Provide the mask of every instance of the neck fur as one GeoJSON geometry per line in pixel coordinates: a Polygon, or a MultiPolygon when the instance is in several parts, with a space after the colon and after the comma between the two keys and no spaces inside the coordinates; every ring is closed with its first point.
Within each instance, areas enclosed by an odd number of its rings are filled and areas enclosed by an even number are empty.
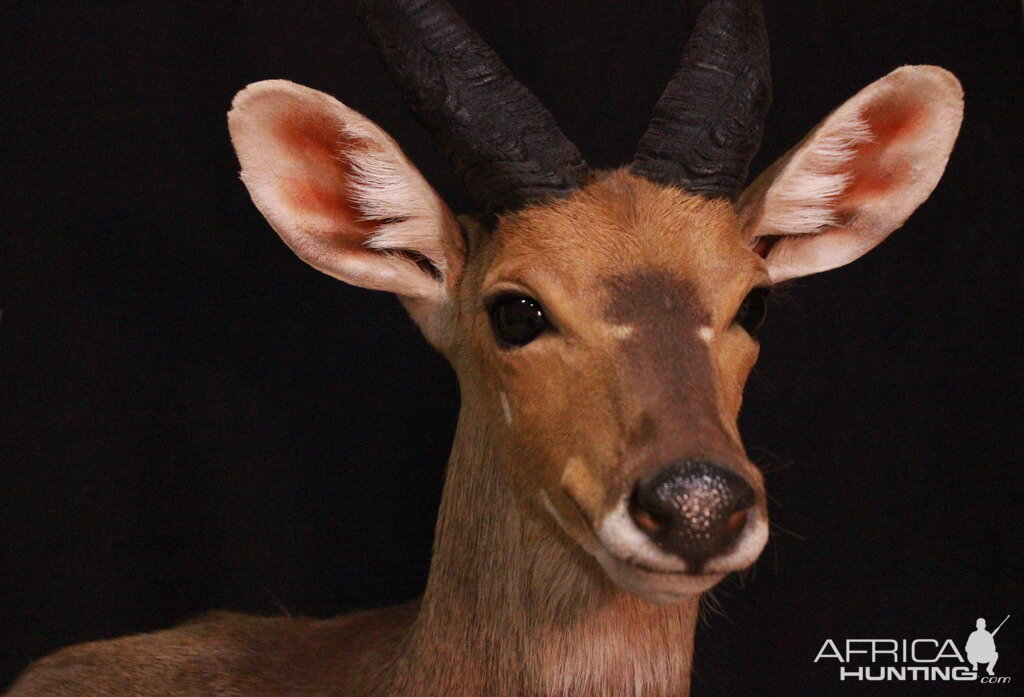
{"type": "Polygon", "coordinates": [[[398,695],[478,695],[546,697],[675,697],[688,695],[697,599],[671,606],[656,606],[610,584],[596,562],[565,536],[539,505],[515,498],[488,424],[463,408],[442,498],[430,576],[420,609],[397,665],[398,695]]]}

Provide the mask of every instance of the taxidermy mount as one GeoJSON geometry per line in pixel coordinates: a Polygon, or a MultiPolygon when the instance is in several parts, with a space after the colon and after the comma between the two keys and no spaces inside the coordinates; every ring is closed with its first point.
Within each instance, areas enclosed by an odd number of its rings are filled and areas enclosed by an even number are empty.
{"type": "Polygon", "coordinates": [[[903,66],[863,89],[829,115],[796,146],[748,185],[748,167],[760,141],[770,98],[769,56],[760,1],[710,0],[690,4],[695,26],[631,161],[617,170],[594,171],[545,109],[444,0],[366,0],[355,4],[406,102],[436,139],[474,207],[457,217],[387,134],[367,118],[324,93],[280,79],[254,83],[237,94],[227,120],[246,188],[274,230],[309,265],[344,282],[397,295],[430,343],[450,361],[458,377],[462,403],[439,515],[429,578],[423,597],[403,605],[325,619],[214,614],[165,631],[70,647],[32,665],[12,688],[10,697],[91,695],[448,697],[515,696],[676,696],[689,694],[693,640],[701,593],[755,562],[769,537],[764,478],[746,455],[736,424],[743,388],[758,353],[757,334],[773,284],[847,264],[881,243],[930,195],[945,167],[962,119],[962,92],[956,77],[936,66],[903,66]]]}

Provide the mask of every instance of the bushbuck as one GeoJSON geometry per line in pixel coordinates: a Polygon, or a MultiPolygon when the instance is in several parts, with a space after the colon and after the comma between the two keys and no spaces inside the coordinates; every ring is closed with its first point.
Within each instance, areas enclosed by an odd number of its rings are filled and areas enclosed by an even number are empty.
{"type": "Polygon", "coordinates": [[[228,120],[244,183],[257,207],[296,254],[318,270],[351,284],[396,294],[432,345],[450,361],[458,376],[462,405],[441,504],[429,577],[423,597],[403,605],[324,620],[214,614],[170,630],[71,647],[34,664],[11,690],[11,697],[206,695],[245,696],[663,696],[688,694],[699,594],[756,560],[769,535],[764,479],[745,453],[736,424],[743,388],[758,352],[757,333],[772,284],[846,264],[881,242],[930,194],[944,170],[963,115],[959,81],[937,66],[903,66],[862,90],[828,116],[798,145],[744,189],[770,98],[768,51],[761,3],[749,0],[697,2],[690,39],[631,162],[618,170],[593,171],[543,107],[444,0],[367,0],[359,5],[369,32],[412,109],[435,136],[474,205],[471,214],[456,217],[382,128],[326,94],[279,79],[252,84],[236,95],[228,120]]]}

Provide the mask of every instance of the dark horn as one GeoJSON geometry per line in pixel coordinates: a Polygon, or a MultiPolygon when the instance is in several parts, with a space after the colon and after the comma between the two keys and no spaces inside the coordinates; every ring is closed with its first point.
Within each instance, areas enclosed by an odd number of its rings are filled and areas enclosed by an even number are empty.
{"type": "Polygon", "coordinates": [[[360,5],[366,26],[412,111],[420,118],[439,143],[474,205],[491,221],[497,215],[551,197],[564,197],[579,187],[589,169],[578,149],[561,133],[552,116],[532,93],[515,80],[499,58],[444,0],[361,0],[360,5]]]}
{"type": "Polygon", "coordinates": [[[676,185],[690,192],[735,200],[746,181],[749,165],[761,142],[765,116],[771,100],[771,84],[767,37],[761,0],[710,0],[699,4],[696,22],[682,55],[679,68],[656,105],[651,123],[641,139],[631,167],[634,173],[659,183],[676,185]]]}

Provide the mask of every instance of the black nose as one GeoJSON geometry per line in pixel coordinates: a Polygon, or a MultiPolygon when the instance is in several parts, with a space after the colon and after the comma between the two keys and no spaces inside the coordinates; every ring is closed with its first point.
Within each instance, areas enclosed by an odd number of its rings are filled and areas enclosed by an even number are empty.
{"type": "Polygon", "coordinates": [[[707,559],[723,553],[737,540],[746,524],[749,510],[755,503],[754,491],[743,478],[731,471],[707,461],[689,460],[674,462],[639,482],[634,492],[631,509],[634,520],[659,547],[686,560],[688,564],[698,567],[707,559]]]}

